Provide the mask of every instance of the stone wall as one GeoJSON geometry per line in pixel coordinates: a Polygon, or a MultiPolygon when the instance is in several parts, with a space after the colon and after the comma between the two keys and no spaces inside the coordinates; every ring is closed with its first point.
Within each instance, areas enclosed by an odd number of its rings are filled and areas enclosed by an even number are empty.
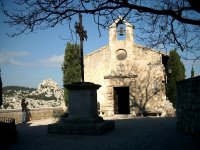
{"type": "MultiPolygon", "coordinates": [[[[51,107],[53,108],[41,108],[33,109],[29,109],[27,119],[28,121],[33,120],[37,120],[50,118],[59,114],[59,113],[63,113],[64,111],[65,110],[61,107],[53,107],[55,108],[51,107]]],[[[6,117],[15,118],[15,122],[17,123],[21,123],[22,119],[22,114],[21,109],[11,109],[9,110],[0,110],[0,117],[6,117]]]]}
{"type": "Polygon", "coordinates": [[[129,102],[130,114],[135,115],[139,112],[161,112],[162,116],[174,116],[175,111],[171,103],[167,99],[165,89],[166,80],[165,75],[165,67],[163,63],[163,59],[166,55],[155,50],[144,47],[135,43],[134,42],[134,27],[126,21],[122,21],[125,25],[126,32],[126,36],[125,40],[118,40],[117,35],[118,37],[117,27],[120,20],[118,19],[109,27],[109,44],[89,54],[84,57],[84,63],[85,81],[90,82],[101,85],[101,88],[97,92],[97,99],[100,105],[100,112],[105,115],[109,116],[111,115],[118,114],[118,101],[115,92],[114,88],[123,87],[129,88],[129,102]]]}
{"type": "Polygon", "coordinates": [[[196,77],[184,80],[181,81],[177,83],[177,130],[186,135],[191,136],[195,138],[199,138],[200,140],[200,76],[198,76],[196,77]]]}

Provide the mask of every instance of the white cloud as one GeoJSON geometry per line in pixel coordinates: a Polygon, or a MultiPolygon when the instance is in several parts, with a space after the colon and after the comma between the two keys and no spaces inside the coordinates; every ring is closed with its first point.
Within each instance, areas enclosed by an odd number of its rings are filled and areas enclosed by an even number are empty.
{"type": "Polygon", "coordinates": [[[2,64],[6,64],[17,65],[24,66],[28,64],[26,63],[15,59],[18,57],[25,57],[29,55],[30,55],[30,53],[25,51],[7,51],[0,49],[0,63],[2,64]]]}
{"type": "Polygon", "coordinates": [[[45,66],[48,67],[60,67],[61,65],[62,63],[63,65],[64,55],[55,55],[50,57],[47,59],[38,61],[41,63],[45,66]]]}

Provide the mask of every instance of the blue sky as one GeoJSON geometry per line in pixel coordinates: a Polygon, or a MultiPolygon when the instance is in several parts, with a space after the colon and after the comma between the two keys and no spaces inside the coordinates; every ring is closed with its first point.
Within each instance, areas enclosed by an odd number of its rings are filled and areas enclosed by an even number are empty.
{"type": "MultiPolygon", "coordinates": [[[[63,59],[65,48],[68,41],[66,36],[69,36],[69,31],[65,25],[61,26],[61,25],[55,27],[47,30],[39,30],[33,33],[29,34],[24,34],[13,38],[6,35],[8,33],[12,33],[13,29],[3,22],[5,18],[1,12],[0,17],[0,63],[3,86],[14,85],[32,87],[37,87],[40,82],[45,79],[51,78],[55,80],[62,87],[62,75],[61,66],[63,59]]],[[[97,29],[97,24],[93,23],[92,18],[86,17],[83,21],[84,27],[87,31],[89,38],[84,44],[84,53],[86,54],[90,52],[107,44],[108,42],[108,32],[101,29],[101,39],[99,36],[97,29]]]]}
{"type": "MultiPolygon", "coordinates": [[[[51,78],[55,80],[62,88],[62,76],[61,65],[63,61],[64,52],[66,45],[67,41],[66,39],[69,35],[69,31],[65,25],[61,26],[61,25],[55,27],[47,30],[39,30],[33,33],[29,34],[24,34],[13,38],[6,35],[6,33],[12,33],[13,29],[3,22],[5,18],[1,12],[0,17],[0,63],[3,86],[14,85],[30,87],[37,87],[40,82],[45,79],[51,78]]],[[[101,30],[101,36],[99,39],[99,34],[97,29],[97,25],[93,22],[93,18],[90,16],[84,16],[83,19],[84,28],[87,30],[88,36],[88,40],[84,44],[84,53],[86,54],[91,52],[107,44],[108,44],[108,30],[101,30]]],[[[191,61],[187,61],[183,60],[186,68],[186,74],[189,78],[192,64],[194,65],[195,74],[200,74],[200,61],[193,64],[191,61]]]]}

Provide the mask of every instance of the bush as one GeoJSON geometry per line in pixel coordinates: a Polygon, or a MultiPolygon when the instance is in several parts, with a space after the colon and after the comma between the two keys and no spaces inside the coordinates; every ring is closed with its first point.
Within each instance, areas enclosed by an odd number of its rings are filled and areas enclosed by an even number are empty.
{"type": "Polygon", "coordinates": [[[4,103],[3,106],[4,109],[7,109],[9,105],[8,103],[4,103]]]}
{"type": "Polygon", "coordinates": [[[57,100],[57,99],[54,95],[49,97],[47,97],[46,98],[45,93],[41,93],[43,94],[33,95],[28,95],[27,98],[35,99],[35,100],[39,99],[46,100],[57,100]]]}
{"type": "Polygon", "coordinates": [[[58,118],[62,118],[62,116],[66,113],[61,109],[57,109],[53,110],[53,117],[58,118]]]}

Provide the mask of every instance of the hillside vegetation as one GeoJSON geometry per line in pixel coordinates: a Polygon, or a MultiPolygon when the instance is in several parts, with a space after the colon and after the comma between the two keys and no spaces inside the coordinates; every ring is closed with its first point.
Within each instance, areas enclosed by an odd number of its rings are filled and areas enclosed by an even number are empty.
{"type": "Polygon", "coordinates": [[[45,79],[47,80],[43,80],[38,86],[36,90],[36,88],[32,88],[20,86],[7,86],[3,87],[3,101],[2,108],[5,109],[20,109],[21,107],[21,99],[24,98],[28,101],[29,105],[28,107],[31,108],[51,107],[55,107],[60,106],[64,104],[64,94],[63,89],[61,89],[55,81],[51,79],[45,79]]]}
{"type": "Polygon", "coordinates": [[[4,87],[3,88],[3,92],[10,90],[13,91],[18,91],[22,90],[23,91],[27,90],[31,92],[35,90],[36,90],[36,88],[32,88],[20,86],[6,86],[4,87]]]}

